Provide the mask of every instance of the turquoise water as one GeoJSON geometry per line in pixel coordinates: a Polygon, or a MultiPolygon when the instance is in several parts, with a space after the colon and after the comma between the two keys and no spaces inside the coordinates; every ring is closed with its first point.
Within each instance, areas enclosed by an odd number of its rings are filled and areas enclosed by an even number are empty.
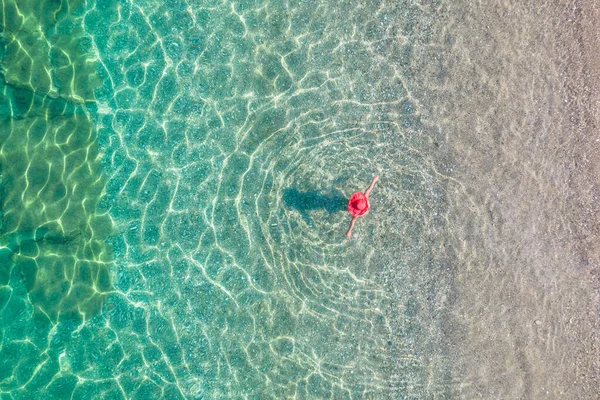
{"type": "Polygon", "coordinates": [[[420,316],[424,283],[431,298],[438,291],[432,281],[412,267],[427,263],[425,222],[443,202],[441,187],[428,171],[422,153],[434,142],[420,122],[418,104],[410,93],[411,38],[423,11],[411,4],[388,6],[361,2],[327,3],[168,1],[59,2],[46,5],[3,0],[2,57],[2,280],[0,288],[0,392],[4,398],[257,398],[408,398],[427,394],[427,364],[416,349],[425,347],[429,337],[420,316]],[[374,190],[371,214],[358,223],[352,241],[345,240],[347,199],[353,191],[364,190],[375,173],[383,179],[374,190]],[[400,316],[395,310],[398,299],[407,306],[400,316]]]}
{"type": "MultiPolygon", "coordinates": [[[[513,132],[552,124],[529,119],[529,111],[554,99],[553,70],[541,61],[536,66],[547,81],[530,80],[542,95],[529,96],[521,90],[530,74],[500,80],[500,67],[520,58],[520,44],[533,35],[523,27],[512,44],[503,25],[488,33],[486,47],[463,21],[487,26],[488,11],[437,1],[283,1],[133,0],[29,2],[25,0],[0,0],[0,399],[399,399],[525,396],[538,393],[533,371],[555,363],[513,350],[532,333],[518,330],[532,321],[505,314],[533,296],[519,275],[511,282],[512,259],[528,261],[550,253],[544,267],[558,261],[547,248],[528,258],[519,235],[533,224],[524,210],[526,225],[511,225],[511,219],[532,196],[529,191],[520,201],[492,202],[516,191],[510,182],[527,182],[518,173],[494,174],[489,171],[511,171],[521,153],[534,160],[536,151],[497,150],[494,165],[487,164],[501,122],[513,132]],[[365,190],[374,175],[381,176],[370,197],[371,211],[357,222],[351,241],[344,238],[351,216],[344,210],[351,193],[365,190]],[[513,299],[484,298],[505,284],[513,299]],[[497,276],[476,276],[479,266],[497,276]],[[464,168],[471,160],[477,171],[464,168]],[[498,205],[515,205],[508,212],[498,205]]],[[[528,310],[546,309],[554,301],[542,296],[528,310]]],[[[543,175],[525,172],[529,178],[542,176],[528,186],[543,187],[543,175]]],[[[552,329],[534,322],[535,330],[552,329]]]]}

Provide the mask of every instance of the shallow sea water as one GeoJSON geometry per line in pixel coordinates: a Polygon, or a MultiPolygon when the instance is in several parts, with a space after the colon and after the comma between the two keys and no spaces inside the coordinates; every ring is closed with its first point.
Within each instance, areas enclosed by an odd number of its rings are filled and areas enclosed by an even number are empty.
{"type": "Polygon", "coordinates": [[[598,350],[594,256],[577,240],[594,234],[576,227],[582,214],[594,210],[595,202],[578,202],[575,189],[594,199],[597,188],[575,183],[577,153],[592,123],[591,100],[580,91],[586,84],[573,69],[583,57],[564,44],[577,42],[578,3],[519,6],[511,2],[351,1],[328,2],[65,0],[41,5],[23,0],[1,0],[0,102],[0,399],[54,398],[59,399],[270,399],[556,398],[593,396],[598,350]],[[351,241],[344,238],[350,218],[344,208],[351,193],[364,190],[375,173],[382,178],[373,191],[370,214],[358,221],[351,241]]]}

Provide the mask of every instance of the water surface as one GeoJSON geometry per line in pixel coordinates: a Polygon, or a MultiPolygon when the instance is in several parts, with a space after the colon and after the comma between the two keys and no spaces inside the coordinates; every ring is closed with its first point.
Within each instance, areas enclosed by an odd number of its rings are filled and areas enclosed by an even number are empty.
{"type": "Polygon", "coordinates": [[[564,45],[578,41],[571,22],[583,20],[576,6],[522,6],[493,2],[477,5],[438,1],[359,2],[87,1],[64,1],[46,5],[3,0],[0,160],[2,176],[0,242],[0,392],[11,398],[228,398],[533,398],[562,396],[576,387],[580,398],[593,393],[593,351],[596,301],[590,276],[592,255],[572,234],[586,205],[572,202],[585,185],[573,186],[573,156],[591,123],[577,117],[591,102],[572,90],[585,84],[573,67],[583,57],[564,45]],[[382,178],[373,191],[369,215],[357,222],[352,240],[344,240],[349,218],[344,205],[351,193],[364,190],[375,173],[382,178]],[[582,99],[578,108],[563,99],[582,99]]]}

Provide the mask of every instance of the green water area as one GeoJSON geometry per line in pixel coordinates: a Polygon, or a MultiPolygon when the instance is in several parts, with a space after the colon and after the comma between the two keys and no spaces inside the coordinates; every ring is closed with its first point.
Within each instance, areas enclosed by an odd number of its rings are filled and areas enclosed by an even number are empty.
{"type": "Polygon", "coordinates": [[[457,397],[457,375],[453,375],[452,321],[458,314],[450,307],[456,302],[455,275],[460,246],[448,238],[450,195],[461,187],[452,176],[446,121],[430,118],[446,95],[440,88],[451,79],[450,62],[440,61],[455,44],[452,27],[437,24],[449,8],[443,1],[91,0],[0,0],[0,399],[416,399],[457,397]],[[371,193],[369,213],[357,221],[351,240],[344,237],[351,217],[346,210],[351,193],[365,190],[374,175],[381,177],[371,193]]]}

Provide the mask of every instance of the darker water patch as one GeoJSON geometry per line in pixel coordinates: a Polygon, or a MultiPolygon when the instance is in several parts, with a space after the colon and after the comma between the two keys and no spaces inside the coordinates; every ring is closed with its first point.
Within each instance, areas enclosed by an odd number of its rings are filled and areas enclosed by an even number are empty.
{"type": "Polygon", "coordinates": [[[98,141],[93,116],[94,91],[99,85],[91,42],[85,36],[81,24],[83,2],[76,0],[42,2],[28,1],[4,2],[0,20],[0,127],[0,291],[10,292],[13,303],[0,304],[0,325],[13,321],[12,314],[31,315],[30,306],[51,321],[88,319],[100,312],[104,299],[111,288],[109,268],[112,264],[112,250],[106,240],[112,235],[112,222],[107,213],[98,213],[96,207],[104,192],[105,180],[100,170],[98,141]]]}

